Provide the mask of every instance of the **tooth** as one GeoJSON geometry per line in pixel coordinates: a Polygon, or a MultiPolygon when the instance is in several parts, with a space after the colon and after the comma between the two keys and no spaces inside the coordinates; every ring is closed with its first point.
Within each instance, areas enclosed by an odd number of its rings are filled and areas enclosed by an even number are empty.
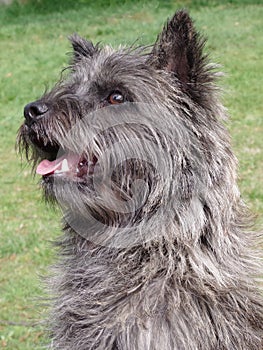
{"type": "Polygon", "coordinates": [[[62,172],[66,172],[69,171],[69,168],[67,159],[64,159],[62,162],[61,170],[62,172]]]}

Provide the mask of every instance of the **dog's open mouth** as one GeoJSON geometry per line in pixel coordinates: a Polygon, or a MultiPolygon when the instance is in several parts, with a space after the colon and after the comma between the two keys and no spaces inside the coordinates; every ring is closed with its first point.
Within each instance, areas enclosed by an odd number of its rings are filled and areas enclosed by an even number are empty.
{"type": "Polygon", "coordinates": [[[88,176],[93,175],[95,166],[97,162],[97,158],[93,155],[92,160],[88,160],[84,155],[79,155],[69,152],[62,155],[62,156],[52,161],[45,159],[40,162],[36,169],[36,173],[45,177],[52,175],[55,176],[64,176],[76,178],[80,179],[84,179],[88,176]]]}

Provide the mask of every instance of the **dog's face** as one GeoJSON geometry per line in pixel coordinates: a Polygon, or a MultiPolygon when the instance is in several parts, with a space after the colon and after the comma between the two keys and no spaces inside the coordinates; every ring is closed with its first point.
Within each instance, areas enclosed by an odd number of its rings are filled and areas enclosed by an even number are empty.
{"type": "MultiPolygon", "coordinates": [[[[145,160],[143,163],[135,150],[143,145],[132,141],[135,134],[142,139],[146,138],[143,134],[148,133],[148,138],[155,139],[142,125],[141,116],[135,117],[134,113],[138,113],[138,104],[156,104],[156,96],[164,102],[166,89],[159,91],[159,85],[165,83],[169,87],[161,73],[157,73],[156,69],[147,62],[149,55],[141,53],[141,49],[115,51],[108,47],[102,48],[94,47],[92,43],[75,36],[71,38],[74,51],[73,62],[69,68],[70,72],[67,78],[56,86],[51,92],[47,93],[39,100],[27,105],[24,110],[25,121],[20,130],[20,139],[29,156],[30,152],[37,173],[42,176],[42,183],[48,197],[59,199],[58,191],[59,187],[71,186],[68,192],[87,191],[90,200],[94,192],[94,175],[98,179],[105,176],[107,166],[111,168],[111,187],[116,187],[114,192],[117,197],[130,197],[131,185],[134,180],[144,178],[149,183],[153,181],[149,179],[150,173],[145,160]],[[121,143],[118,148],[134,149],[133,156],[123,156],[121,162],[115,160],[115,165],[111,164],[113,155],[106,156],[103,164],[103,153],[117,143],[121,143]]],[[[116,154],[121,150],[111,152],[116,154]]]]}
{"type": "MultiPolygon", "coordinates": [[[[158,80],[151,77],[156,74],[154,69],[146,61],[148,56],[140,54],[139,50],[131,52],[129,50],[115,51],[107,47],[101,49],[75,35],[71,40],[74,50],[73,62],[69,68],[70,73],[66,79],[58,84],[52,91],[44,95],[41,99],[26,105],[24,111],[25,121],[20,130],[20,138],[26,149],[32,151],[37,173],[43,176],[44,184],[51,181],[55,176],[65,180],[69,178],[76,182],[84,183],[88,181],[89,175],[93,174],[99,155],[89,150],[81,149],[79,143],[84,142],[84,135],[82,140],[71,140],[73,145],[65,145],[67,136],[77,123],[81,121],[83,130],[89,125],[84,125],[84,120],[92,117],[95,112],[114,106],[127,105],[134,102],[149,103],[154,103],[154,97],[158,90],[158,80]],[[74,143],[78,145],[77,155],[75,154],[74,143]],[[152,85],[149,93],[149,85],[152,85]]],[[[164,93],[160,91],[158,95],[160,96],[164,93]]],[[[104,135],[96,136],[102,139],[104,135]]],[[[107,112],[104,112],[105,116],[107,119],[107,112]]]]}
{"type": "Polygon", "coordinates": [[[104,223],[127,226],[151,216],[167,200],[171,193],[182,203],[192,196],[193,178],[191,162],[196,165],[200,160],[199,151],[201,142],[196,135],[197,105],[201,111],[200,116],[202,120],[205,109],[213,108],[207,97],[211,89],[213,77],[206,65],[206,56],[202,55],[203,42],[193,28],[191,20],[185,12],[179,11],[165,27],[149,54],[145,48],[114,50],[108,47],[101,48],[75,35],[71,39],[73,50],[73,57],[68,76],[40,99],[27,105],[24,110],[25,121],[19,131],[19,141],[21,148],[25,150],[28,158],[32,160],[37,173],[42,176],[42,184],[47,197],[55,198],[67,211],[74,212],[79,223],[80,217],[87,218],[87,211],[104,223]]]}

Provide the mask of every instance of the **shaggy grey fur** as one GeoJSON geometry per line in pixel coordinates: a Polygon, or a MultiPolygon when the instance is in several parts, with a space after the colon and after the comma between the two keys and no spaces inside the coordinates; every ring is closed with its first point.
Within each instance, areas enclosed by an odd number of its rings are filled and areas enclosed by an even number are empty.
{"type": "Polygon", "coordinates": [[[60,258],[51,278],[52,308],[49,318],[51,349],[78,350],[256,350],[263,348],[263,304],[262,291],[256,280],[262,271],[259,253],[255,247],[258,237],[250,228],[251,220],[237,187],[236,160],[231,150],[228,134],[223,124],[226,117],[225,110],[219,101],[215,81],[218,75],[203,52],[204,41],[195,30],[186,11],[179,11],[167,23],[152,48],[121,48],[116,51],[108,47],[97,46],[75,35],[71,38],[74,54],[68,76],[40,99],[25,107],[25,122],[20,129],[19,138],[20,145],[43,178],[42,183],[46,198],[58,202],[64,212],[64,233],[58,244],[60,258]]]}

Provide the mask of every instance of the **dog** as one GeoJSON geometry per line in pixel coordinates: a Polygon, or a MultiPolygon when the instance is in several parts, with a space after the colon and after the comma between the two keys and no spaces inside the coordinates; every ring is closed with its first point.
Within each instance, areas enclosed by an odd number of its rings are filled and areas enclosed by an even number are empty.
{"type": "Polygon", "coordinates": [[[50,332],[50,348],[68,350],[256,350],[263,349],[263,305],[262,290],[257,280],[262,268],[259,251],[254,247],[258,234],[251,230],[251,217],[241,198],[237,185],[237,161],[231,149],[229,136],[224,125],[228,114],[220,101],[216,82],[220,74],[204,52],[205,40],[195,29],[193,22],[185,10],[178,10],[165,25],[153,46],[144,47],[122,47],[116,50],[108,46],[96,45],[74,34],[71,38],[73,53],[67,72],[51,91],[44,94],[40,99],[25,106],[24,113],[25,120],[19,131],[18,144],[40,176],[45,198],[58,204],[63,209],[64,235],[56,242],[59,252],[59,259],[50,277],[51,309],[48,320],[50,332]]]}

